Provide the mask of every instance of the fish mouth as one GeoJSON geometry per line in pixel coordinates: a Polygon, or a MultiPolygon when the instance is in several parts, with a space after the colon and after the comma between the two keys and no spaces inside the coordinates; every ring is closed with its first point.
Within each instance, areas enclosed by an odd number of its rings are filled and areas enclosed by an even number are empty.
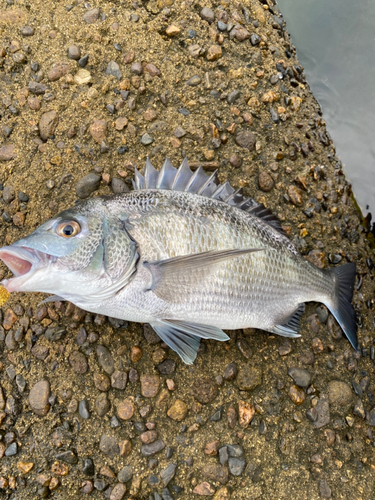
{"type": "Polygon", "coordinates": [[[7,289],[8,292],[22,291],[22,286],[27,282],[37,269],[47,266],[51,261],[51,255],[26,247],[9,246],[11,247],[6,247],[0,248],[0,258],[15,276],[13,278],[5,279],[0,283],[7,289]]]}

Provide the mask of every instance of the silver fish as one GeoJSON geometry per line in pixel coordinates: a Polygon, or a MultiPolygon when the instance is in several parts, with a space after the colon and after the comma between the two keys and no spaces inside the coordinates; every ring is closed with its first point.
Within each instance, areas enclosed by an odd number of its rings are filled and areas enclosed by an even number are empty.
{"type": "Polygon", "coordinates": [[[354,263],[327,270],[321,270],[303,258],[283,232],[277,219],[267,208],[251,199],[245,199],[240,190],[236,191],[228,184],[219,184],[217,173],[207,176],[200,166],[193,174],[185,159],[177,171],[167,159],[159,173],[147,159],[144,177],[136,169],[133,192],[114,196],[92,198],[62,212],[42,225],[33,233],[10,246],[0,249],[0,257],[16,277],[2,281],[8,291],[35,291],[57,294],[47,300],[67,300],[88,311],[130,321],[149,323],[165,343],[178,353],[185,363],[193,364],[201,337],[225,341],[229,337],[222,331],[253,327],[284,336],[297,337],[305,302],[316,301],[325,304],[334,316],[356,350],[357,345],[355,312],[351,304],[356,268],[354,263]]]}

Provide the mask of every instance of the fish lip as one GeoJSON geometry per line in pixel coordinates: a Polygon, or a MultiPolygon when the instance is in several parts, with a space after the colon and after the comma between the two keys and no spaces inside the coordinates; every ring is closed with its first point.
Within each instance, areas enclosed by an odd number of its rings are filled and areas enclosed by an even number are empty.
{"type": "Polygon", "coordinates": [[[46,266],[50,262],[52,257],[48,254],[38,251],[28,247],[20,246],[9,246],[0,248],[0,258],[7,266],[14,275],[14,278],[4,279],[1,283],[7,290],[9,292],[22,291],[22,286],[34,273],[38,268],[46,266]]]}

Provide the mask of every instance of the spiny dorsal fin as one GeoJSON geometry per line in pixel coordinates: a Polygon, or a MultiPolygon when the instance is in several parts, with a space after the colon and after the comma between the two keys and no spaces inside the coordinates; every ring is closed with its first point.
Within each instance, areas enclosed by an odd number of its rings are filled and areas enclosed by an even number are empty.
{"type": "Polygon", "coordinates": [[[219,200],[245,211],[263,220],[283,234],[279,220],[273,213],[262,204],[257,202],[251,198],[246,198],[243,194],[242,189],[236,190],[227,182],[222,185],[219,180],[217,170],[210,175],[206,175],[201,166],[193,173],[188,164],[187,158],[185,158],[178,169],[174,168],[167,157],[160,171],[156,170],[147,157],[144,176],[135,168],[135,176],[132,182],[134,190],[145,189],[161,189],[179,191],[183,191],[219,200]]]}

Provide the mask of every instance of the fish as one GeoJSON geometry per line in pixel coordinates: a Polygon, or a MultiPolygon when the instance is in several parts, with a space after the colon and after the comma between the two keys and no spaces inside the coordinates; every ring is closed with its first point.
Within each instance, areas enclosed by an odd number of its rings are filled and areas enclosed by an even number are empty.
{"type": "Polygon", "coordinates": [[[209,175],[200,167],[193,172],[185,158],[177,170],[167,158],[158,172],[147,158],[143,176],[136,168],[133,183],[134,190],[127,193],[89,198],[63,211],[37,228],[34,232],[10,245],[0,249],[0,258],[15,276],[1,282],[8,292],[42,292],[54,295],[43,301],[66,300],[89,312],[134,322],[149,323],[160,338],[188,364],[194,363],[201,339],[229,340],[224,330],[254,328],[287,337],[299,337],[301,318],[307,301],[322,302],[336,319],[354,349],[358,349],[355,311],[351,304],[357,267],[354,262],[328,269],[320,269],[302,257],[283,231],[279,219],[262,204],[244,196],[242,190],[236,190],[227,182],[221,185],[217,171],[209,175]]]}

